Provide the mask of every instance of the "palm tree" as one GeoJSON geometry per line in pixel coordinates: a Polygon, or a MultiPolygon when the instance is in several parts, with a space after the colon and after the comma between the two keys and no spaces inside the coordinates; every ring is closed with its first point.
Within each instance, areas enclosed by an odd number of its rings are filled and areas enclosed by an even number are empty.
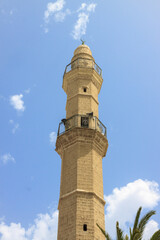
{"type": "MultiPolygon", "coordinates": [[[[133,228],[132,230],[130,227],[130,238],[128,235],[124,235],[123,231],[121,230],[119,226],[119,222],[116,223],[116,226],[117,240],[142,240],[143,235],[145,227],[149,220],[156,212],[152,210],[153,211],[150,211],[141,218],[143,219],[139,220],[142,207],[140,207],[137,212],[134,223],[133,228]]],[[[155,232],[150,239],[151,240],[160,240],[160,230],[159,230],[155,232]]],[[[112,240],[108,233],[106,233],[97,223],[97,225],[103,234],[106,238],[108,240],[112,240]]]]}

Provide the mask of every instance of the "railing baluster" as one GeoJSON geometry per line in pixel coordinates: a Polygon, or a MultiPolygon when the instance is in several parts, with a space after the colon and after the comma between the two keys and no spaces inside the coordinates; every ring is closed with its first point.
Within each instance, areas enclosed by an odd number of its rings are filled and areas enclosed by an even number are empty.
{"type": "Polygon", "coordinates": [[[88,68],[93,68],[102,78],[102,70],[94,61],[94,60],[86,58],[78,58],[66,66],[63,77],[65,76],[65,74],[69,72],[75,68],[81,67],[88,68]],[[82,62],[78,61],[80,60],[84,60],[82,62]],[[92,61],[92,64],[90,64],[90,61],[92,61]],[[80,65],[78,64],[83,63],[80,65]]]}
{"type": "Polygon", "coordinates": [[[60,124],[59,124],[57,136],[59,136],[60,132],[60,124]]]}
{"type": "Polygon", "coordinates": [[[88,117],[88,127],[86,128],[93,129],[94,129],[98,131],[105,136],[107,135],[107,130],[106,128],[100,120],[95,116],[83,115],[78,115],[80,114],[76,115],[75,115],[68,119],[63,119],[59,125],[58,129],[57,136],[59,136],[69,130],[75,127],[80,127],[84,128],[87,126],[83,125],[82,127],[81,122],[81,118],[87,119],[88,117]]]}

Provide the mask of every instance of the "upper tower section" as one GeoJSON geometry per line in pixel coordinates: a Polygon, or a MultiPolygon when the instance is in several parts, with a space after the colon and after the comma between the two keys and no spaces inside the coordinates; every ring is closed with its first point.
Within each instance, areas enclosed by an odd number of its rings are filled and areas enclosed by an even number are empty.
{"type": "Polygon", "coordinates": [[[72,58],[71,63],[67,65],[64,73],[63,80],[63,88],[67,95],[66,112],[66,117],[67,119],[75,115],[86,115],[87,113],[91,113],[98,118],[98,95],[100,91],[103,80],[102,77],[102,71],[100,67],[96,64],[91,52],[90,48],[86,45],[81,45],[74,51],[74,55],[72,58]]]}
{"type": "Polygon", "coordinates": [[[78,58],[83,58],[95,60],[94,59],[92,56],[92,53],[90,49],[87,45],[83,44],[79,46],[75,49],[73,58],[72,58],[71,62],[72,62],[78,58]]]}

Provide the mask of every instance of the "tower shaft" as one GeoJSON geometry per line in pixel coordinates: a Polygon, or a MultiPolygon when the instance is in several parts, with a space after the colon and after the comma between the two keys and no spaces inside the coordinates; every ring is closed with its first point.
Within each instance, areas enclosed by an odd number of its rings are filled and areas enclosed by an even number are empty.
{"type": "Polygon", "coordinates": [[[102,83],[101,69],[95,64],[91,51],[86,45],[80,45],[75,51],[70,65],[67,65],[63,80],[63,88],[67,95],[66,112],[66,119],[63,119],[59,126],[58,135],[56,145],[56,150],[61,157],[62,161],[61,174],[61,180],[59,206],[58,240],[89,240],[94,239],[101,240],[105,239],[95,223],[97,223],[103,228],[105,228],[104,221],[104,208],[105,202],[103,198],[103,186],[102,163],[102,157],[104,157],[107,151],[108,143],[106,136],[106,128],[100,121],[98,118],[98,96],[102,83]]]}

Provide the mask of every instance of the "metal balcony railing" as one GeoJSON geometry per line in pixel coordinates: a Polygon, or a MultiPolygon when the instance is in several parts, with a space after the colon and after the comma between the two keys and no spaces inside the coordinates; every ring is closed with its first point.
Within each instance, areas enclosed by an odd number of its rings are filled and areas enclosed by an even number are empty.
{"type": "Polygon", "coordinates": [[[79,58],[75,60],[66,66],[65,70],[64,75],[70,71],[76,68],[88,68],[95,69],[95,70],[102,78],[102,69],[95,63],[93,59],[83,58],[79,58]]]}
{"type": "Polygon", "coordinates": [[[97,117],[88,115],[75,115],[68,119],[62,119],[61,123],[59,125],[58,131],[57,135],[59,136],[67,131],[77,127],[82,128],[86,128],[93,129],[99,131],[102,135],[106,136],[106,128],[103,124],[97,117]]]}

